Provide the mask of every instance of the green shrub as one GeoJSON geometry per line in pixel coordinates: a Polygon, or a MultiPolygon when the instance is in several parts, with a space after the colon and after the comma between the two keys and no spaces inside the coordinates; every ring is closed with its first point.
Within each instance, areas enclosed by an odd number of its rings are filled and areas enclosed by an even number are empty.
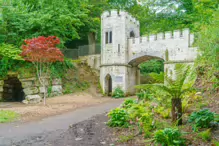
{"type": "Polygon", "coordinates": [[[210,141],[211,139],[211,131],[212,130],[208,129],[204,131],[199,133],[198,136],[199,137],[203,139],[205,141],[210,141]]]}
{"type": "Polygon", "coordinates": [[[110,118],[108,122],[107,123],[108,126],[113,127],[128,127],[129,125],[129,116],[125,109],[123,108],[117,108],[109,112],[108,117],[110,118]]]}
{"type": "Polygon", "coordinates": [[[190,116],[188,121],[189,123],[193,123],[194,124],[193,126],[193,130],[195,131],[199,128],[208,128],[212,125],[209,124],[214,121],[214,113],[210,111],[207,109],[203,109],[203,110],[198,111],[200,112],[193,112],[190,116]]]}
{"type": "Polygon", "coordinates": [[[22,60],[24,59],[20,56],[21,50],[22,49],[17,48],[12,45],[8,44],[0,44],[0,60],[3,56],[4,57],[15,60],[22,60]]]}
{"type": "Polygon", "coordinates": [[[0,110],[0,123],[5,123],[14,121],[17,117],[18,118],[19,115],[15,112],[14,111],[10,111],[0,110]]]}
{"type": "Polygon", "coordinates": [[[141,90],[140,92],[136,94],[139,100],[151,100],[153,96],[152,97],[152,93],[151,95],[150,92],[145,90],[141,90]]]}
{"type": "Polygon", "coordinates": [[[137,103],[136,100],[132,99],[127,99],[122,103],[122,107],[126,109],[130,108],[135,104],[137,103]]]}
{"type": "Polygon", "coordinates": [[[141,118],[143,114],[147,112],[147,107],[143,104],[136,104],[134,105],[130,108],[128,110],[129,115],[131,120],[135,121],[135,120],[140,118],[140,116],[141,118]]]}
{"type": "Polygon", "coordinates": [[[166,118],[166,119],[170,117],[170,113],[171,109],[170,108],[166,109],[164,107],[160,106],[156,108],[155,107],[155,112],[160,115],[164,118],[166,118]]]}
{"type": "Polygon", "coordinates": [[[156,132],[155,133],[154,138],[155,142],[162,145],[163,146],[183,146],[185,145],[185,141],[182,137],[182,136],[181,132],[177,129],[169,128],[165,128],[164,130],[160,130],[156,132]]]}
{"type": "Polygon", "coordinates": [[[120,98],[125,97],[124,91],[119,87],[118,87],[114,90],[113,95],[112,97],[116,98],[120,98]]]}

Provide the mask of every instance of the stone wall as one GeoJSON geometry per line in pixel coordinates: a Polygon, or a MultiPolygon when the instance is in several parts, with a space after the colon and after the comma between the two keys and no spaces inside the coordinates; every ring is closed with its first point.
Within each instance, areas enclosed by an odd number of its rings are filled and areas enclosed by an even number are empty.
{"type": "MultiPolygon", "coordinates": [[[[23,101],[25,103],[37,103],[41,102],[42,99],[45,91],[47,92],[37,79],[35,77],[29,78],[21,78],[8,76],[6,79],[2,80],[0,80],[0,100],[3,99],[9,101],[13,98],[17,98],[17,96],[21,96],[18,94],[22,94],[22,93],[18,93],[12,90],[16,87],[16,84],[21,84],[21,92],[23,92],[23,101]],[[11,78],[17,79],[17,83],[15,84],[15,82],[12,82],[11,78]]],[[[62,81],[59,79],[55,79],[50,82],[49,79],[46,79],[45,84],[46,82],[46,86],[51,88],[51,91],[50,96],[55,96],[62,95],[62,81]]],[[[18,101],[20,100],[16,100],[14,101],[18,101]]]]}

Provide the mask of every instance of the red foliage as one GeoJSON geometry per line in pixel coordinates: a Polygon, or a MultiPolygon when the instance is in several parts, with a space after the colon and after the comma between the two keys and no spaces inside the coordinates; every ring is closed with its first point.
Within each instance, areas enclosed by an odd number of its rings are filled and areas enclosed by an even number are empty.
{"type": "Polygon", "coordinates": [[[24,41],[26,44],[22,46],[23,52],[22,50],[21,56],[26,60],[32,62],[44,62],[42,63],[49,62],[64,61],[64,56],[61,51],[57,48],[56,49],[56,45],[60,44],[60,39],[55,36],[51,36],[47,37],[39,36],[41,37],[26,40],[24,41]]]}

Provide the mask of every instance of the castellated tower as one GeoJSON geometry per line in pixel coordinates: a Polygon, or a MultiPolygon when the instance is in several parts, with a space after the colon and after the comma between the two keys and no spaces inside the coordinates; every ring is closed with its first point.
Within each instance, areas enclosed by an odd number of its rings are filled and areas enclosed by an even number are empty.
{"type": "Polygon", "coordinates": [[[122,90],[127,91],[130,85],[131,84],[135,84],[137,83],[128,83],[128,76],[134,77],[140,73],[132,72],[131,70],[131,66],[127,64],[129,58],[128,57],[128,41],[127,41],[129,38],[140,37],[140,33],[139,27],[140,29],[139,21],[138,21],[127,13],[127,12],[122,11],[112,10],[111,11],[107,11],[102,14],[101,19],[101,39],[102,37],[101,44],[102,45],[101,52],[101,64],[100,68],[101,72],[100,77],[101,84],[104,93],[111,93],[113,92],[115,88],[120,87],[122,90]]]}
{"type": "Polygon", "coordinates": [[[100,82],[104,93],[112,93],[118,86],[127,93],[134,93],[134,86],[140,83],[140,71],[138,67],[139,64],[152,59],[159,59],[164,60],[164,71],[167,75],[173,77],[171,78],[176,79],[175,68],[176,64],[182,64],[193,65],[194,61],[197,56],[197,48],[194,48],[192,45],[194,41],[194,35],[190,33],[189,29],[177,30],[170,32],[161,33],[142,37],[140,37],[139,27],[140,29],[139,22],[135,19],[126,12],[113,10],[108,12],[104,12],[101,17],[101,39],[102,37],[101,43],[102,47],[101,52],[100,79],[100,82]]]}

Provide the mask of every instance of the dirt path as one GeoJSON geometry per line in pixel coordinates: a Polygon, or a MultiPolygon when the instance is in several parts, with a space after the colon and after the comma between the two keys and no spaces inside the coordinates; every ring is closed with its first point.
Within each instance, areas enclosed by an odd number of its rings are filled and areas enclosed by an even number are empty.
{"type": "Polygon", "coordinates": [[[54,132],[41,135],[34,136],[16,143],[13,143],[17,146],[100,146],[105,145],[109,146],[110,144],[113,145],[116,140],[113,135],[113,130],[105,125],[106,120],[107,122],[107,118],[106,114],[102,114],[91,118],[90,119],[73,125],[66,131],[54,131],[54,132]]]}
{"type": "MultiPolygon", "coordinates": [[[[68,129],[70,125],[70,127],[73,125],[88,119],[99,114],[107,113],[110,109],[118,107],[121,103],[122,103],[123,99],[118,99],[120,100],[115,100],[109,101],[105,103],[98,104],[88,107],[81,108],[71,112],[51,117],[45,118],[42,120],[25,123],[17,123],[1,124],[0,127],[0,146],[8,146],[17,145],[19,144],[23,146],[28,145],[26,146],[37,145],[47,145],[47,137],[48,135],[51,139],[51,143],[53,140],[58,140],[57,137],[61,136],[60,138],[60,143],[65,142],[65,138],[66,138],[68,134],[66,134],[63,138],[62,134],[63,132],[65,133],[68,129]],[[39,144],[34,140],[40,140],[39,144]],[[45,138],[41,140],[40,141],[41,138],[45,138]]],[[[93,132],[100,131],[99,135],[98,134],[95,136],[98,137],[103,134],[102,133],[101,131],[97,129],[93,132]]],[[[76,135],[73,139],[75,138],[76,141],[80,141],[78,140],[76,135]]],[[[91,125],[95,123],[96,122],[91,122],[91,125]]],[[[82,146],[86,146],[87,145],[82,145],[82,146]]],[[[74,132],[75,128],[73,128],[74,132]]],[[[65,145],[60,144],[63,146],[65,145]]],[[[89,121],[88,124],[89,126],[89,121]]]]}
{"type": "Polygon", "coordinates": [[[23,122],[27,122],[39,120],[50,116],[59,115],[79,108],[86,107],[94,105],[111,101],[116,100],[109,97],[93,96],[87,93],[76,93],[78,94],[73,94],[56,97],[47,99],[47,106],[44,106],[42,103],[37,105],[25,105],[21,103],[0,103],[0,110],[10,110],[15,111],[20,114],[20,118],[19,121],[23,123],[23,122]]]}

